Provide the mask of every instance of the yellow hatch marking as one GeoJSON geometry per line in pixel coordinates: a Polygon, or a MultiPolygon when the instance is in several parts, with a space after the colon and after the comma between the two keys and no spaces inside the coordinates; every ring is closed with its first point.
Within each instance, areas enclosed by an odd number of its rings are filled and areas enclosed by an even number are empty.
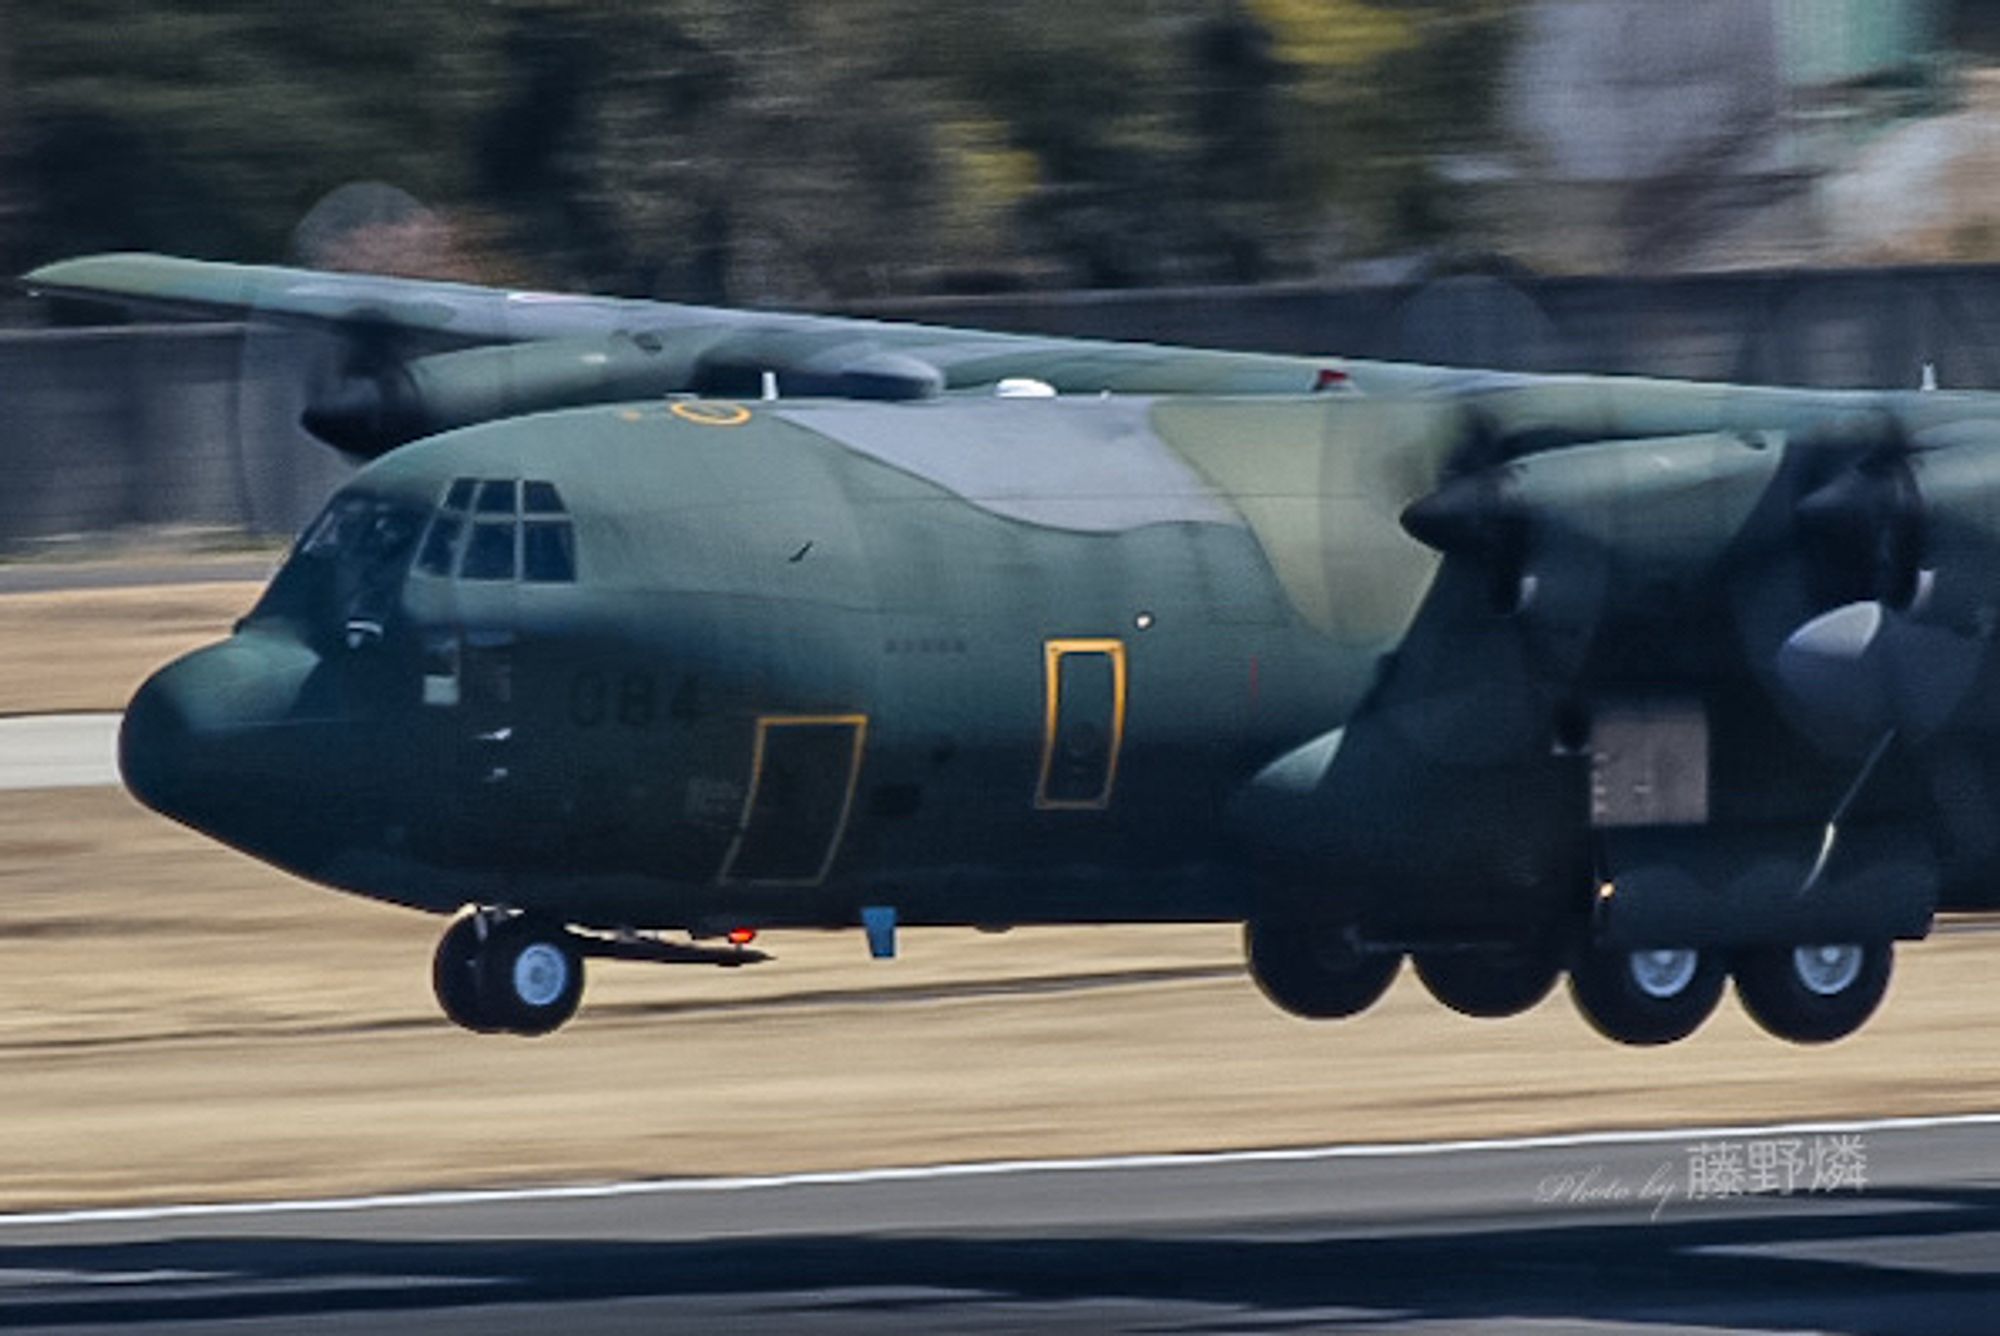
{"type": "Polygon", "coordinates": [[[752,410],[739,404],[725,402],[682,401],[671,404],[671,411],[675,416],[698,425],[718,427],[739,427],[752,419],[752,410]]]}
{"type": "Polygon", "coordinates": [[[1103,810],[1109,806],[1117,777],[1126,718],[1127,684],[1125,645],[1121,639],[1054,639],[1045,641],[1045,726],[1043,750],[1035,806],[1042,810],[1103,810]],[[1072,654],[1103,654],[1109,657],[1113,671],[1113,713],[1109,751],[1103,787],[1095,797],[1081,800],[1050,799],[1048,792],[1059,726],[1062,658],[1072,654]]]}
{"type": "Polygon", "coordinates": [[[757,879],[747,885],[813,887],[823,883],[840,849],[851,814],[863,760],[869,720],[867,714],[834,714],[830,715],[774,715],[757,717],[752,769],[736,832],[717,877],[718,884],[737,884],[732,872],[746,840],[763,776],[768,735],[773,728],[804,726],[846,726],[855,730],[844,799],[825,854],[816,873],[808,879],[757,879]]]}

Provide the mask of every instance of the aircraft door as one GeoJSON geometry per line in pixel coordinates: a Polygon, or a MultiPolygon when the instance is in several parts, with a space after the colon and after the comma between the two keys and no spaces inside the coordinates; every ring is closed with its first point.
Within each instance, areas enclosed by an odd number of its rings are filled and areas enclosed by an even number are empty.
{"type": "Polygon", "coordinates": [[[725,883],[813,886],[824,880],[836,856],[849,819],[866,740],[866,715],[828,715],[824,716],[768,716],[757,719],[751,779],[735,838],[725,857],[719,879],[725,883]]]}
{"type": "Polygon", "coordinates": [[[1045,643],[1045,716],[1042,755],[1035,807],[1046,810],[1101,810],[1109,806],[1115,784],[1124,731],[1127,685],[1124,643],[1115,639],[1056,639],[1045,643]]]}
{"type": "Polygon", "coordinates": [[[512,752],[516,742],[516,640],[512,630],[468,628],[460,636],[460,679],[459,730],[461,771],[467,782],[494,793],[511,790],[516,779],[512,752]]]}
{"type": "Polygon", "coordinates": [[[449,613],[426,631],[421,648],[421,701],[435,721],[444,778],[468,837],[496,849],[517,832],[521,689],[517,627],[519,567],[518,480],[500,478],[455,480],[416,560],[419,574],[447,581],[449,613]]]}

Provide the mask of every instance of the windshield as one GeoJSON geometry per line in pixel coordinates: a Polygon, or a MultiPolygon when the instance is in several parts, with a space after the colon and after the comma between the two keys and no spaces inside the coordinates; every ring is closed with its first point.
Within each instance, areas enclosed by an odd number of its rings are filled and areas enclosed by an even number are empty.
{"type": "Polygon", "coordinates": [[[357,491],[339,494],[303,534],[252,616],[279,615],[303,622],[316,642],[321,635],[345,636],[352,625],[365,624],[379,632],[392,611],[426,516],[421,508],[357,491]]]}

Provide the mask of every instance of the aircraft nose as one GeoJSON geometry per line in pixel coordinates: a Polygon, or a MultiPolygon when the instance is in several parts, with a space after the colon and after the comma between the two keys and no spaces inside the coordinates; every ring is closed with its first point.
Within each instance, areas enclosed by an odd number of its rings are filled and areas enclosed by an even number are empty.
{"type": "Polygon", "coordinates": [[[212,812],[258,796],[264,782],[282,781],[283,773],[265,774],[279,757],[264,755],[284,730],[275,726],[295,721],[301,690],[318,661],[310,649],[289,639],[247,631],[170,663],[146,681],[128,705],[120,731],[119,765],[127,789],[149,808],[207,830],[212,812]]]}
{"type": "Polygon", "coordinates": [[[154,674],[144,683],[126,708],[120,729],[118,753],[121,776],[128,791],[148,807],[172,816],[179,805],[175,800],[176,791],[190,786],[193,750],[189,745],[190,729],[171,678],[171,668],[154,674]]]}

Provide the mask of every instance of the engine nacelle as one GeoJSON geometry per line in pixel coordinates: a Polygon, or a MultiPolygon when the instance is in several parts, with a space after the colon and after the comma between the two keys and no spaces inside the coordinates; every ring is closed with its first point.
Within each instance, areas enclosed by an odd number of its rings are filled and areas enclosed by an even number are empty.
{"type": "Polygon", "coordinates": [[[781,390],[789,394],[884,400],[926,399],[942,392],[943,376],[930,364],[863,343],[803,353],[789,347],[783,338],[750,330],[689,338],[643,333],[487,347],[427,356],[387,365],[373,374],[351,376],[304,411],[301,424],[316,437],[349,454],[371,458],[428,435],[481,422],[587,404],[632,401],[685,392],[755,395],[766,372],[778,377],[781,390]]]}
{"type": "Polygon", "coordinates": [[[537,411],[661,395],[687,388],[695,371],[694,358],[662,338],[621,336],[498,346],[432,355],[390,364],[369,375],[349,377],[303,412],[301,425],[318,438],[347,453],[370,458],[437,432],[537,411]]]}
{"type": "Polygon", "coordinates": [[[1590,617],[1607,598],[1641,598],[1658,589],[1690,586],[1705,577],[1734,545],[1777,474],[1783,451],[1770,440],[1724,432],[1585,444],[1545,451],[1453,480],[1405,510],[1401,520],[1408,533],[1442,553],[1484,560],[1493,569],[1496,601],[1501,608],[1559,624],[1590,617]]]}

